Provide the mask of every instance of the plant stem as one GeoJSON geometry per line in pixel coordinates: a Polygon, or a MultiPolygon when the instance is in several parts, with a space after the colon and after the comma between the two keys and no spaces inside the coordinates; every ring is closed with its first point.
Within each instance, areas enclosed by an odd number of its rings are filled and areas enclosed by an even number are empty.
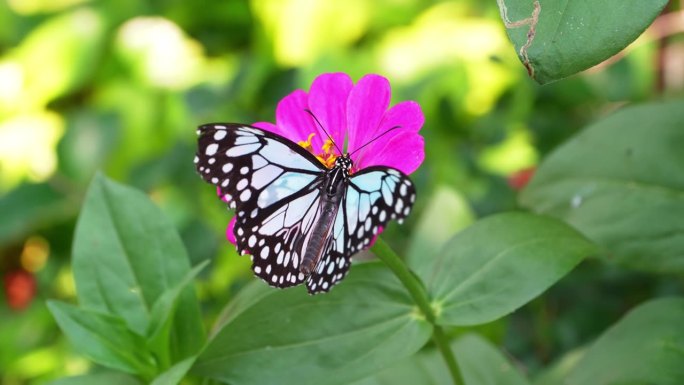
{"type": "Polygon", "coordinates": [[[448,368],[454,383],[456,385],[463,383],[461,374],[455,357],[448,343],[448,338],[445,334],[441,326],[433,324],[433,339],[439,350],[448,368]]]}
{"type": "Polygon", "coordinates": [[[433,339],[445,361],[451,375],[454,385],[459,385],[463,383],[456,359],[448,343],[448,339],[441,326],[436,323],[436,317],[426,292],[422,283],[408,268],[405,264],[391,248],[379,237],[378,238],[372,248],[373,253],[388,266],[401,282],[410,294],[428,322],[432,323],[433,329],[433,339]]]}

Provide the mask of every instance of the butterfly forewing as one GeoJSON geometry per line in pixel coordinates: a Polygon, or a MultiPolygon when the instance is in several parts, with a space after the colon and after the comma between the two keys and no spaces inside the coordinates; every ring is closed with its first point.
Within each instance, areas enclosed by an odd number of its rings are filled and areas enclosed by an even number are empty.
{"type": "Polygon", "coordinates": [[[236,212],[235,232],[238,250],[252,255],[254,273],[272,286],[287,287],[302,283],[306,278],[298,270],[306,243],[306,234],[311,231],[318,208],[320,185],[323,181],[325,169],[318,160],[299,146],[282,137],[252,127],[232,124],[210,124],[199,127],[199,149],[195,159],[197,170],[205,180],[219,187],[221,193],[236,212]]]}

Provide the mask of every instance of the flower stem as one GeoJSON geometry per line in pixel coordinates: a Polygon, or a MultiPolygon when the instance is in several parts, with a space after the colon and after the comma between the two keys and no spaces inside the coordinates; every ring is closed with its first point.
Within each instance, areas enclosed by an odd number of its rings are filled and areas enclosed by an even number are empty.
{"type": "Polygon", "coordinates": [[[428,322],[432,323],[433,329],[433,339],[445,361],[451,375],[454,385],[459,385],[463,383],[460,371],[454,355],[448,343],[448,339],[441,326],[436,323],[436,317],[433,309],[430,304],[428,296],[421,281],[411,272],[405,264],[389,246],[380,237],[379,236],[372,248],[373,253],[387,265],[402,283],[408,291],[428,322]]]}

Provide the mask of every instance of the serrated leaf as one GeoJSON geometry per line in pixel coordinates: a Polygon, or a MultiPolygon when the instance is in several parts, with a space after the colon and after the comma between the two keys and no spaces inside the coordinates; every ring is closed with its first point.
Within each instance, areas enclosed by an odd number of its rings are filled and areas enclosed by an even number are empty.
{"type": "Polygon", "coordinates": [[[48,306],[59,326],[78,351],[101,365],[133,374],[144,376],[150,375],[154,370],[154,363],[150,354],[146,351],[144,339],[129,330],[121,318],[81,308],[61,302],[49,301],[48,306]]]}
{"type": "Polygon", "coordinates": [[[532,180],[520,196],[521,204],[538,212],[561,218],[604,247],[610,260],[629,267],[656,272],[684,272],[684,173],[681,168],[684,163],[684,100],[641,105],[625,108],[590,126],[555,151],[543,161],[532,180]]]}
{"type": "Polygon", "coordinates": [[[596,247],[572,228],[553,218],[524,213],[505,213],[484,218],[458,234],[448,242],[429,276],[422,277],[428,284],[428,289],[438,313],[438,323],[446,325],[477,325],[495,320],[513,311],[537,296],[565,275],[585,257],[595,252],[596,247]]]}
{"type": "MultiPolygon", "coordinates": [[[[73,265],[78,297],[82,306],[119,316],[124,319],[130,329],[144,336],[149,329],[152,306],[166,291],[172,289],[190,270],[189,261],[179,236],[160,210],[141,192],[116,183],[99,175],[94,178],[89,189],[77,224],[73,250],[73,265]]],[[[172,356],[174,362],[197,353],[205,339],[198,305],[193,289],[189,287],[182,292],[172,327],[172,356]]]]}
{"type": "Polygon", "coordinates": [[[425,344],[430,337],[431,327],[419,314],[407,292],[390,272],[378,263],[354,265],[349,275],[341,284],[325,295],[307,296],[303,287],[281,291],[272,289],[266,296],[260,291],[256,302],[242,301],[241,311],[235,313],[213,338],[198,359],[193,369],[193,373],[235,385],[258,384],[346,384],[412,354],[425,344]]]}
{"type": "Polygon", "coordinates": [[[563,0],[559,1],[539,0],[497,0],[502,18],[507,29],[508,36],[514,44],[519,57],[531,77],[542,85],[571,75],[595,65],[616,54],[637,38],[653,21],[667,4],[667,0],[613,0],[579,1],[563,0]]]}
{"type": "Polygon", "coordinates": [[[602,335],[589,349],[572,371],[565,381],[569,385],[651,384],[666,385],[680,385],[684,376],[684,330],[684,298],[666,298],[652,300],[634,309],[602,335]]]}

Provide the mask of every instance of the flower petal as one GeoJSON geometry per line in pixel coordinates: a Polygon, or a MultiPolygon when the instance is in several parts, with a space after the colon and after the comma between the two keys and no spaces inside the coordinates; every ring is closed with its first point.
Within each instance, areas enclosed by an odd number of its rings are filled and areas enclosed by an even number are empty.
{"type": "Polygon", "coordinates": [[[368,247],[369,248],[373,246],[382,232],[384,231],[384,227],[382,226],[378,226],[378,230],[376,234],[374,235],[369,244],[368,247]]]}
{"type": "Polygon", "coordinates": [[[234,233],[235,229],[236,219],[236,217],[233,217],[230,221],[227,228],[226,233],[226,237],[228,241],[234,245],[236,245],[236,237],[234,233]]]}
{"type": "MultiPolygon", "coordinates": [[[[385,114],[379,128],[380,133],[384,132],[393,127],[399,126],[400,127],[384,135],[381,139],[374,142],[361,150],[351,158],[358,169],[379,164],[375,159],[377,157],[386,157],[385,151],[393,152],[397,151],[396,146],[395,137],[410,138],[406,133],[417,133],[421,128],[424,122],[424,117],[419,104],[413,101],[406,101],[397,104],[388,110],[385,114]],[[395,143],[394,147],[387,146],[390,142],[395,143]]],[[[402,169],[394,165],[395,168],[402,169]]]]}
{"type": "Polygon", "coordinates": [[[391,94],[391,88],[388,80],[380,75],[367,75],[360,79],[351,91],[347,102],[348,146],[348,152],[352,152],[356,149],[368,142],[378,134],[379,125],[386,110],[389,105],[391,94]]]}
{"type": "Polygon", "coordinates": [[[390,108],[384,115],[379,129],[380,133],[385,131],[392,127],[399,126],[405,130],[418,131],[422,128],[425,119],[419,104],[414,101],[405,101],[397,104],[390,108]]]}
{"type": "Polygon", "coordinates": [[[278,127],[274,124],[269,122],[256,122],[251,125],[254,127],[256,127],[273,133],[277,133],[281,135],[283,134],[278,131],[278,127]]]}
{"type": "Polygon", "coordinates": [[[231,201],[230,196],[227,194],[224,195],[221,190],[221,188],[217,186],[216,188],[217,190],[217,194],[221,200],[227,203],[230,203],[231,201]]]}
{"type": "MultiPolygon", "coordinates": [[[[332,137],[334,141],[341,149],[344,144],[347,121],[347,113],[346,109],[350,91],[352,90],[353,84],[351,79],[346,73],[330,73],[321,75],[316,78],[311,86],[309,94],[309,104],[311,110],[332,137]]],[[[323,131],[319,136],[312,141],[313,148],[315,153],[322,153],[322,142],[328,138],[323,131]]]]}
{"type": "Polygon", "coordinates": [[[319,132],[315,122],[305,110],[309,109],[307,93],[301,90],[295,90],[284,98],[279,102],[276,111],[276,124],[274,132],[283,136],[295,142],[307,140],[309,134],[319,132]]]}
{"type": "Polygon", "coordinates": [[[355,163],[356,169],[361,169],[372,166],[385,166],[397,169],[408,175],[415,171],[422,163],[425,157],[424,146],[424,138],[416,132],[402,130],[387,141],[383,140],[379,141],[370,146],[379,146],[372,149],[372,156],[366,156],[362,157],[359,163],[355,163]]]}

